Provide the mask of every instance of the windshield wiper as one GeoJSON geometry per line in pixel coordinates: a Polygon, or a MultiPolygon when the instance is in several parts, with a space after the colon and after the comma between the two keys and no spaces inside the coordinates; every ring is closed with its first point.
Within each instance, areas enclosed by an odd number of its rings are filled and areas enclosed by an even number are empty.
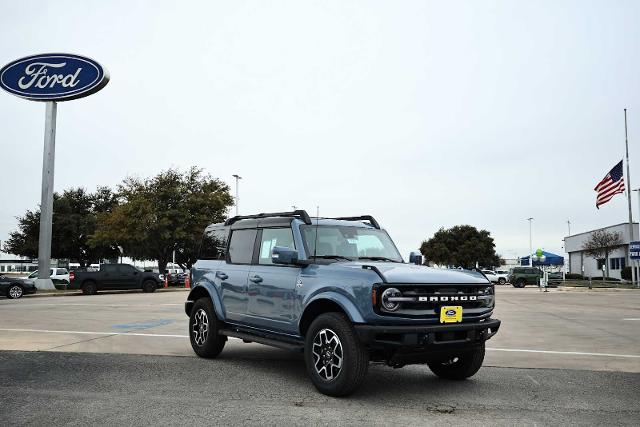
{"type": "Polygon", "coordinates": [[[399,263],[400,261],[386,257],[380,256],[365,256],[363,257],[359,257],[359,259],[366,259],[376,261],[385,261],[399,263]]]}
{"type": "Polygon", "coordinates": [[[339,259],[351,261],[354,259],[350,258],[349,258],[345,256],[337,255],[312,255],[308,258],[328,259],[339,259]]]}

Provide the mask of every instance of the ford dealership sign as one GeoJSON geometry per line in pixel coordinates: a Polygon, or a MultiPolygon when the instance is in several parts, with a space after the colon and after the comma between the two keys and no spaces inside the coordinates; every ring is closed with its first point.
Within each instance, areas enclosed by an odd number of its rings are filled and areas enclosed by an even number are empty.
{"type": "Polygon", "coordinates": [[[35,55],[19,59],[8,64],[0,70],[0,87],[17,96],[31,100],[42,101],[63,101],[85,97],[102,89],[109,82],[109,75],[106,69],[92,59],[72,54],[64,54],[63,53],[35,55]]]}

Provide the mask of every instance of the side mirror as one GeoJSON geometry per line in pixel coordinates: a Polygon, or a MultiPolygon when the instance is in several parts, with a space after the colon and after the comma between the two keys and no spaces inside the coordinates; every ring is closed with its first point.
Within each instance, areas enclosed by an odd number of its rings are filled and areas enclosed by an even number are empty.
{"type": "Polygon", "coordinates": [[[287,265],[296,264],[298,260],[298,251],[287,247],[275,246],[272,250],[272,264],[283,264],[287,265]]]}
{"type": "Polygon", "coordinates": [[[416,251],[414,251],[410,253],[409,258],[409,263],[418,265],[422,265],[423,263],[423,258],[421,253],[416,251]]]}

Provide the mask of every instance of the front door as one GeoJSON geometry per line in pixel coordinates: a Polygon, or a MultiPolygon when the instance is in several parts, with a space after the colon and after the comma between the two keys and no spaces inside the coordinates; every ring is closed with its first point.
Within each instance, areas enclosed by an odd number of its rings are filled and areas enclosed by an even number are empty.
{"type": "Polygon", "coordinates": [[[229,246],[226,262],[216,273],[216,280],[220,280],[221,296],[226,315],[226,319],[232,321],[243,321],[247,313],[247,289],[248,277],[253,255],[257,231],[256,229],[239,229],[231,231],[229,246]]]}
{"type": "Polygon", "coordinates": [[[259,245],[258,250],[257,263],[251,267],[248,280],[248,313],[247,322],[255,326],[280,332],[297,334],[297,326],[294,318],[295,292],[297,280],[300,273],[301,267],[272,264],[272,251],[275,246],[287,247],[295,249],[293,237],[291,228],[266,228],[259,231],[258,238],[259,245]]]}

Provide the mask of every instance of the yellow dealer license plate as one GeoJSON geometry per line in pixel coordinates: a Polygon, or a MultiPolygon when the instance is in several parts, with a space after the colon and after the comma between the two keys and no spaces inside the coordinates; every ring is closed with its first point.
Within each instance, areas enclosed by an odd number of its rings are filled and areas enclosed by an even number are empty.
{"type": "Polygon", "coordinates": [[[442,306],[440,313],[440,323],[456,323],[462,321],[462,310],[463,312],[462,306],[442,306]]]}

